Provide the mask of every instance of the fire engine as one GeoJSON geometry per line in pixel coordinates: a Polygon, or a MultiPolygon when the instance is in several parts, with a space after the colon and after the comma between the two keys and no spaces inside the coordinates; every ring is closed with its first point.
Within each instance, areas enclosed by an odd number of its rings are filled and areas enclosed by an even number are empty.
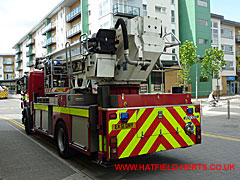
{"type": "Polygon", "coordinates": [[[146,17],[136,17],[131,19],[124,20],[119,17],[113,29],[101,29],[91,37],[86,34],[81,34],[79,42],[73,44],[67,43],[64,49],[57,51],[37,60],[36,65],[36,71],[31,72],[23,78],[22,85],[23,89],[22,118],[27,134],[37,132],[55,139],[59,155],[63,158],[68,158],[70,149],[75,149],[89,156],[96,154],[99,162],[104,162],[167,150],[187,147],[201,143],[200,105],[192,104],[191,99],[191,94],[140,93],[140,84],[146,80],[152,71],[164,72],[177,69],[172,66],[168,66],[161,59],[161,55],[176,55],[165,51],[180,44],[174,34],[164,32],[164,27],[160,18],[146,17]],[[176,39],[174,44],[167,40],[169,36],[176,39]]]}

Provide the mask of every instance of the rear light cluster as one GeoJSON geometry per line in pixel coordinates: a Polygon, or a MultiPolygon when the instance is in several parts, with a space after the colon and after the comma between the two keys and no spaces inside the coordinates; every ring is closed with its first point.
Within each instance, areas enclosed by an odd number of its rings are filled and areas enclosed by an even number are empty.
{"type": "Polygon", "coordinates": [[[195,108],[195,113],[200,113],[200,108],[195,108]]]}
{"type": "Polygon", "coordinates": [[[117,137],[110,137],[110,158],[113,159],[117,159],[117,137]]]}
{"type": "Polygon", "coordinates": [[[201,144],[201,127],[200,126],[196,126],[196,144],[201,144]]]}
{"type": "Polygon", "coordinates": [[[122,123],[127,123],[129,118],[129,113],[120,113],[120,119],[122,123]]]}
{"type": "Polygon", "coordinates": [[[193,112],[193,108],[188,108],[187,110],[187,114],[193,114],[194,110],[193,112]]]}

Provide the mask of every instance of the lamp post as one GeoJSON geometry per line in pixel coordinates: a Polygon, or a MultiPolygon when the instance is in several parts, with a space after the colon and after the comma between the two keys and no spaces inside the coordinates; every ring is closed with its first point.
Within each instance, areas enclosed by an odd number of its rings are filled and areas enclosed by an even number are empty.
{"type": "MultiPolygon", "coordinates": [[[[197,102],[198,100],[198,64],[197,63],[199,62],[196,62],[196,98],[195,96],[196,100],[197,102]]],[[[200,59],[200,55],[197,55],[197,59],[200,59]]]]}

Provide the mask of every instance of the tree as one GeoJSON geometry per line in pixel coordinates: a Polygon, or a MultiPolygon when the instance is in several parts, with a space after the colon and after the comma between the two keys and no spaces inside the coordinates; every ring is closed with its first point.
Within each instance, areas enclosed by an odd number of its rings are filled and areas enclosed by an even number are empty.
{"type": "Polygon", "coordinates": [[[180,63],[182,67],[181,70],[179,70],[178,76],[182,81],[179,82],[180,85],[183,85],[185,92],[185,87],[189,82],[191,79],[189,78],[190,72],[191,67],[198,62],[196,51],[197,48],[198,47],[193,45],[193,42],[185,41],[183,45],[180,48],[180,53],[179,51],[180,57],[180,63]]]}
{"type": "Polygon", "coordinates": [[[213,78],[217,79],[217,96],[219,97],[219,84],[218,80],[220,79],[220,74],[224,68],[226,64],[226,63],[224,60],[224,54],[223,50],[220,50],[217,48],[214,49],[212,48],[206,50],[202,60],[201,66],[202,70],[201,74],[202,74],[204,78],[208,78],[210,76],[213,78]]]}

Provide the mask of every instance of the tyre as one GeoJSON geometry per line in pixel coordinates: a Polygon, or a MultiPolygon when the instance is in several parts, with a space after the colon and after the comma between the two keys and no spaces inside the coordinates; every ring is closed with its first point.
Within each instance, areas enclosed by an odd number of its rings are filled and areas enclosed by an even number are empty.
{"type": "Polygon", "coordinates": [[[60,156],[61,157],[65,159],[65,158],[69,158],[70,157],[69,148],[69,141],[67,129],[63,121],[62,121],[57,124],[56,133],[56,139],[57,149],[60,156]]]}
{"type": "Polygon", "coordinates": [[[23,118],[23,121],[25,125],[25,131],[27,135],[28,133],[28,135],[33,133],[33,129],[32,131],[33,127],[33,118],[30,112],[30,108],[26,108],[23,118]]]}

